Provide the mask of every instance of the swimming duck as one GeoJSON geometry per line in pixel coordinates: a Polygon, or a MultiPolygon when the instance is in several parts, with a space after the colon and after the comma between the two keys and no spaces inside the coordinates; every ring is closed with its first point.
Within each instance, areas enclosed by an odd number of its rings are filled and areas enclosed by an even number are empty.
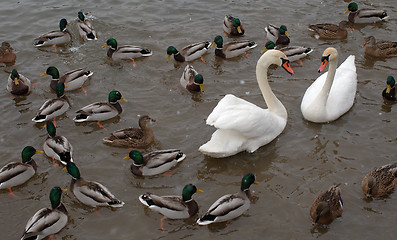
{"type": "Polygon", "coordinates": [[[213,126],[217,129],[212,135],[210,140],[206,143],[199,147],[199,151],[209,156],[216,158],[228,157],[243,151],[252,152],[256,151],[258,148],[267,144],[277,137],[285,128],[287,121],[287,112],[283,104],[279,101],[270,88],[267,77],[268,67],[273,64],[281,66],[290,74],[294,73],[289,64],[289,61],[284,53],[278,50],[268,50],[259,59],[256,66],[256,71],[257,81],[268,108],[264,109],[236,96],[229,94],[222,98],[209,116],[206,121],[207,125],[213,126]]]}
{"type": "Polygon", "coordinates": [[[64,92],[65,86],[63,82],[61,82],[57,84],[56,89],[57,98],[49,100],[48,100],[40,107],[39,111],[36,115],[32,120],[33,121],[38,123],[41,122],[47,121],[51,119],[61,115],[67,111],[70,107],[71,105],[68,98],[64,94],[64,92]]]}
{"type": "Polygon", "coordinates": [[[223,45],[223,40],[222,36],[219,35],[215,37],[211,47],[212,47],[216,46],[215,51],[215,55],[219,57],[226,58],[231,58],[236,57],[243,54],[247,51],[256,47],[258,45],[254,42],[249,40],[244,40],[231,42],[224,44],[223,45]]]}
{"type": "Polygon", "coordinates": [[[132,173],[138,176],[151,176],[163,173],[169,170],[180,162],[184,160],[186,156],[184,153],[177,149],[170,149],[166,150],[159,150],[147,153],[143,156],[140,151],[134,150],[130,151],[129,155],[123,158],[126,159],[131,159],[134,161],[131,165],[130,169],[132,173]]]}
{"type": "Polygon", "coordinates": [[[265,30],[267,34],[267,39],[274,42],[277,45],[287,45],[290,43],[290,39],[289,38],[290,34],[288,33],[287,28],[285,25],[281,25],[280,28],[276,27],[275,25],[269,24],[270,25],[266,26],[265,30]]]}
{"type": "Polygon", "coordinates": [[[122,111],[121,105],[118,102],[118,100],[126,101],[121,95],[120,91],[110,91],[108,98],[108,102],[96,102],[88,105],[84,107],[77,111],[76,110],[77,115],[72,119],[76,122],[93,121],[102,121],[110,119],[119,115],[122,111]]]}
{"type": "Polygon", "coordinates": [[[152,129],[148,126],[151,122],[155,122],[155,120],[146,115],[139,118],[139,128],[128,128],[115,131],[108,137],[103,138],[103,141],[112,145],[122,147],[139,148],[143,148],[147,147],[154,142],[154,135],[152,129]]]}
{"type": "Polygon", "coordinates": [[[59,161],[64,165],[68,164],[67,163],[61,160],[60,154],[69,152],[70,156],[70,161],[74,162],[73,161],[72,156],[73,152],[73,148],[72,146],[66,137],[62,136],[56,135],[56,128],[51,120],[46,122],[46,127],[48,134],[48,136],[43,145],[43,149],[46,156],[59,161]]]}
{"type": "Polygon", "coordinates": [[[365,49],[365,55],[373,57],[385,58],[386,57],[392,57],[397,55],[397,42],[387,41],[382,40],[377,42],[374,36],[370,36],[366,38],[365,39],[365,45],[364,43],[365,49]]]}
{"type": "Polygon", "coordinates": [[[185,68],[182,75],[180,79],[180,83],[182,87],[192,92],[200,92],[204,91],[203,84],[203,76],[196,71],[193,67],[192,65],[188,64],[185,68]]]}
{"type": "Polygon", "coordinates": [[[97,182],[91,181],[87,181],[81,178],[79,170],[75,164],[71,161],[67,161],[66,168],[68,172],[72,177],[70,188],[73,193],[78,200],[82,203],[86,205],[94,207],[105,206],[116,208],[121,207],[125,204],[116,198],[106,187],[101,184],[97,182]]]}
{"type": "Polygon", "coordinates": [[[8,78],[7,89],[9,92],[15,95],[24,95],[29,93],[31,89],[31,81],[26,77],[21,74],[20,75],[16,69],[13,69],[11,73],[8,78]]]}
{"type": "Polygon", "coordinates": [[[361,186],[364,193],[368,198],[375,196],[382,197],[386,196],[394,191],[394,188],[397,182],[397,163],[392,164],[388,164],[374,169],[370,172],[363,178],[361,186]]]}
{"type": "MultiPolygon", "coordinates": [[[[313,52],[313,49],[300,46],[290,46],[286,47],[283,47],[276,50],[278,50],[282,51],[288,58],[289,61],[291,62],[299,60],[307,56],[312,52],[313,52]]],[[[273,41],[268,41],[265,45],[264,49],[260,52],[262,53],[266,52],[268,50],[277,48],[276,47],[273,41]]]]}
{"type": "Polygon", "coordinates": [[[139,196],[139,199],[142,204],[148,207],[152,210],[161,214],[168,218],[173,219],[185,219],[194,216],[198,212],[199,208],[197,203],[192,197],[193,194],[199,192],[204,192],[192,184],[187,184],[183,189],[182,196],[175,196],[171,195],[169,196],[159,196],[149,193],[143,194],[139,196]]]}
{"type": "Polygon", "coordinates": [[[338,217],[342,216],[343,208],[343,202],[341,196],[341,190],[339,185],[332,185],[326,192],[322,193],[315,198],[311,207],[310,212],[313,221],[312,222],[313,225],[320,224],[329,224],[338,217]]]}
{"type": "Polygon", "coordinates": [[[80,36],[83,40],[97,40],[97,36],[96,32],[93,27],[90,21],[85,18],[84,14],[80,11],[78,13],[78,19],[77,24],[80,36]]]}
{"type": "Polygon", "coordinates": [[[330,47],[325,49],[322,55],[321,62],[322,62],[318,72],[323,71],[329,62],[329,71],[317,78],[306,91],[302,99],[301,106],[301,111],[305,119],[312,122],[321,123],[334,121],[350,110],[353,105],[356,93],[357,85],[357,76],[355,62],[355,55],[350,55],[337,69],[338,61],[338,51],[334,48],[330,47]]]}
{"type": "Polygon", "coordinates": [[[226,34],[237,36],[241,36],[243,35],[245,31],[242,25],[242,24],[241,20],[230,15],[226,15],[224,18],[223,28],[226,34]]]}
{"type": "MultiPolygon", "coordinates": [[[[174,55],[174,59],[179,62],[192,61],[196,59],[201,58],[209,49],[211,45],[212,44],[208,41],[204,41],[206,42],[200,42],[191,44],[185,47],[180,51],[179,51],[173,46],[169,46],[167,49],[167,60],[168,62],[171,57],[171,55],[174,55]]],[[[203,58],[202,61],[204,61],[203,58]]]]}
{"type": "Polygon", "coordinates": [[[37,47],[47,46],[58,45],[63,45],[71,43],[72,39],[71,33],[66,28],[68,24],[66,18],[65,20],[64,18],[60,20],[59,26],[60,30],[58,30],[52,31],[42,35],[34,40],[34,45],[37,47]]]}
{"type": "Polygon", "coordinates": [[[103,48],[109,45],[109,48],[107,52],[107,56],[112,59],[115,60],[132,60],[135,65],[134,59],[136,58],[151,56],[152,54],[151,50],[142,48],[143,47],[138,46],[128,45],[118,46],[117,41],[113,38],[109,38],[106,43],[101,47],[103,48]]]}
{"type": "Polygon", "coordinates": [[[51,79],[50,85],[51,89],[56,90],[56,87],[59,82],[63,82],[67,87],[64,91],[72,91],[81,88],[87,79],[93,75],[93,71],[86,71],[85,69],[81,68],[73,70],[70,71],[66,73],[61,77],[59,77],[60,75],[58,69],[55,67],[51,66],[47,68],[46,72],[40,75],[42,77],[48,75],[52,76],[52,81],[51,79]]]}
{"type": "Polygon", "coordinates": [[[309,25],[308,28],[309,31],[313,32],[316,39],[343,39],[347,38],[348,33],[346,29],[348,22],[346,21],[341,21],[338,25],[329,23],[315,24],[309,25]]]}
{"type": "Polygon", "coordinates": [[[0,169],[0,189],[4,189],[8,188],[11,193],[11,187],[17,186],[22,184],[29,180],[36,172],[37,168],[36,162],[31,158],[37,153],[42,153],[42,151],[37,150],[31,146],[26,146],[22,151],[22,162],[10,162],[0,169]]]}
{"type": "Polygon", "coordinates": [[[257,184],[259,183],[255,180],[255,176],[251,173],[247,173],[242,179],[240,191],[234,194],[228,194],[221,197],[212,204],[209,209],[202,217],[197,220],[197,224],[202,225],[206,225],[217,222],[222,222],[230,220],[238,217],[250,208],[251,194],[249,187],[253,184],[257,184]]]}
{"type": "Polygon", "coordinates": [[[0,62],[5,63],[14,63],[16,60],[16,56],[14,52],[14,50],[11,46],[10,43],[6,42],[2,42],[0,49],[0,62]]]}
{"type": "Polygon", "coordinates": [[[352,2],[348,4],[348,9],[344,12],[345,14],[349,12],[348,18],[349,22],[354,23],[373,23],[378,21],[387,19],[389,17],[386,12],[386,11],[382,10],[370,9],[362,9],[358,10],[358,5],[356,2],[352,2]]]}
{"type": "Polygon", "coordinates": [[[395,81],[394,77],[390,76],[388,76],[386,84],[387,84],[387,87],[383,90],[382,95],[384,98],[390,101],[396,101],[396,94],[395,85],[395,81]]]}
{"type": "Polygon", "coordinates": [[[66,209],[61,200],[62,193],[66,191],[58,187],[53,187],[50,192],[49,196],[51,204],[51,208],[43,208],[36,212],[28,221],[23,235],[21,240],[38,240],[43,239],[50,235],[54,234],[58,232],[67,225],[68,219],[68,213],[66,209]]]}

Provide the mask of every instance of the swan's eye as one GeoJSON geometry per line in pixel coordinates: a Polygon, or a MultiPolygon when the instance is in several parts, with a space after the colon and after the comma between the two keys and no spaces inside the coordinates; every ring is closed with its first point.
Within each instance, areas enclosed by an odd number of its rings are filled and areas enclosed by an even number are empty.
{"type": "Polygon", "coordinates": [[[322,62],[324,62],[326,60],[328,63],[329,61],[329,57],[330,55],[326,56],[322,56],[321,61],[322,62]]]}

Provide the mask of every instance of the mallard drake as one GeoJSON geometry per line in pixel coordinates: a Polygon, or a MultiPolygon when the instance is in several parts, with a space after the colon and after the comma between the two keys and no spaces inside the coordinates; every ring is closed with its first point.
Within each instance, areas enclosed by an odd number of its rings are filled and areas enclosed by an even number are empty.
{"type": "Polygon", "coordinates": [[[387,41],[382,40],[378,41],[377,42],[374,36],[370,36],[366,38],[365,39],[365,45],[364,43],[365,48],[365,52],[366,56],[383,58],[388,57],[392,57],[397,55],[397,42],[387,41]]]}
{"type": "Polygon", "coordinates": [[[348,4],[348,9],[344,12],[345,14],[349,12],[348,18],[349,22],[354,23],[373,23],[378,21],[387,19],[389,17],[386,12],[386,11],[382,10],[370,9],[362,9],[358,10],[358,5],[356,2],[352,2],[348,4]]]}
{"type": "Polygon", "coordinates": [[[101,184],[97,182],[91,181],[87,181],[81,178],[79,170],[75,164],[71,161],[67,161],[66,168],[68,172],[72,177],[70,188],[73,193],[78,200],[82,203],[86,205],[94,207],[103,206],[107,206],[115,208],[122,207],[124,203],[116,198],[106,187],[101,184]]]}
{"type": "MultiPolygon", "coordinates": [[[[209,49],[211,45],[212,44],[208,41],[204,41],[206,42],[200,42],[191,44],[185,47],[180,51],[179,51],[173,46],[169,46],[167,49],[167,60],[168,62],[171,57],[171,55],[174,55],[174,59],[179,62],[192,61],[202,57],[209,49]]],[[[202,61],[204,61],[203,58],[202,61]]]]}
{"type": "Polygon", "coordinates": [[[183,189],[182,196],[176,196],[172,195],[168,196],[159,196],[149,193],[143,194],[139,196],[139,199],[142,204],[148,207],[152,210],[161,214],[168,218],[173,219],[184,219],[189,218],[193,216],[198,212],[199,208],[197,203],[192,197],[193,194],[199,192],[204,192],[192,184],[187,184],[183,189]]]}
{"type": "Polygon", "coordinates": [[[383,90],[382,95],[384,98],[390,101],[396,101],[396,94],[395,85],[395,81],[394,77],[390,76],[388,76],[386,84],[387,84],[387,87],[383,90]]]}
{"type": "Polygon", "coordinates": [[[315,198],[311,207],[310,212],[313,221],[312,222],[313,225],[320,224],[329,224],[336,218],[342,216],[343,208],[343,202],[341,196],[341,190],[339,185],[332,185],[326,192],[322,193],[315,198]]]}
{"type": "Polygon", "coordinates": [[[113,38],[109,38],[106,43],[101,47],[103,48],[109,45],[109,48],[107,52],[107,56],[112,59],[115,60],[131,60],[134,62],[135,57],[136,58],[143,57],[147,57],[152,55],[152,51],[148,49],[145,49],[139,46],[128,45],[118,46],[117,41],[113,38]]]}
{"type": "Polygon", "coordinates": [[[117,102],[119,100],[126,102],[119,91],[110,91],[108,98],[108,102],[96,102],[88,105],[84,107],[77,111],[76,110],[77,115],[72,119],[76,122],[93,121],[102,121],[110,119],[119,115],[122,111],[121,105],[117,102]]]}
{"type": "Polygon", "coordinates": [[[182,75],[180,79],[180,83],[182,87],[192,92],[200,92],[204,91],[203,82],[203,76],[196,71],[193,67],[192,65],[188,64],[185,68],[182,75]]]}
{"type": "Polygon", "coordinates": [[[308,28],[309,31],[313,32],[316,39],[343,39],[347,38],[348,33],[346,29],[348,22],[346,21],[341,21],[338,25],[329,23],[315,24],[309,25],[308,28]]]}
{"type": "Polygon", "coordinates": [[[256,47],[258,45],[254,42],[249,40],[244,40],[231,42],[224,44],[223,45],[223,40],[222,36],[219,35],[215,37],[211,47],[212,47],[216,46],[215,51],[215,55],[219,57],[226,58],[231,58],[236,57],[243,54],[247,51],[256,47]]]}
{"type": "MultiPolygon", "coordinates": [[[[286,47],[283,47],[279,49],[276,49],[281,51],[289,58],[287,59],[291,62],[299,60],[305,57],[310,54],[313,50],[313,49],[300,46],[290,46],[286,47]]],[[[268,41],[265,45],[264,49],[260,52],[263,53],[270,49],[275,49],[276,47],[273,41],[268,41]]]]}
{"type": "Polygon", "coordinates": [[[48,236],[54,234],[58,232],[67,225],[68,219],[68,213],[66,209],[61,200],[62,193],[66,191],[61,189],[60,187],[53,187],[50,192],[49,196],[51,204],[51,208],[43,208],[36,212],[28,221],[23,235],[21,240],[38,240],[43,239],[48,236]]]}
{"type": "Polygon", "coordinates": [[[46,72],[40,75],[42,77],[48,75],[52,76],[52,81],[51,79],[50,85],[51,89],[56,90],[56,87],[59,82],[63,82],[67,87],[64,91],[72,91],[81,88],[87,79],[91,77],[94,73],[91,71],[86,71],[85,69],[81,68],[73,70],[70,71],[66,73],[61,77],[57,68],[53,66],[51,66],[47,68],[46,72]]]}
{"type": "Polygon", "coordinates": [[[86,19],[83,13],[84,12],[79,11],[78,14],[78,19],[77,24],[80,36],[83,40],[97,40],[97,36],[96,32],[93,27],[90,21],[86,19]]]}
{"type": "Polygon", "coordinates": [[[46,122],[46,127],[48,134],[48,136],[43,145],[43,149],[46,156],[59,161],[64,165],[68,164],[67,163],[61,160],[60,154],[67,153],[71,154],[70,155],[70,161],[74,162],[73,161],[72,156],[73,152],[73,148],[72,146],[66,137],[62,136],[56,135],[56,128],[51,120],[46,122]]]}
{"type": "Polygon", "coordinates": [[[285,25],[281,25],[280,28],[279,28],[274,25],[270,24],[264,28],[267,34],[267,39],[274,42],[277,45],[287,45],[290,43],[290,39],[289,38],[290,34],[288,33],[287,28],[285,25]]]}
{"type": "Polygon", "coordinates": [[[17,186],[22,184],[29,180],[36,172],[37,168],[36,162],[31,158],[37,153],[42,153],[42,151],[37,150],[31,146],[26,146],[22,151],[22,162],[11,162],[6,165],[0,169],[0,189],[4,189],[8,188],[11,193],[11,187],[17,186]]]}
{"type": "Polygon", "coordinates": [[[65,86],[63,82],[61,82],[57,84],[56,89],[57,98],[49,100],[48,100],[40,107],[39,111],[36,115],[32,120],[33,121],[38,123],[41,122],[47,121],[51,119],[61,115],[67,111],[68,110],[69,110],[71,105],[68,98],[64,94],[64,90],[65,86]]]}
{"type": "Polygon", "coordinates": [[[0,62],[5,63],[14,63],[16,60],[16,56],[14,52],[14,50],[11,46],[10,43],[6,42],[2,42],[0,50],[0,62]]]}
{"type": "Polygon", "coordinates": [[[301,106],[301,111],[305,119],[312,122],[321,123],[327,123],[336,120],[350,110],[354,103],[357,89],[357,75],[355,61],[355,55],[350,55],[338,68],[338,52],[335,48],[329,47],[322,53],[321,64],[317,72],[322,72],[329,63],[329,71],[321,75],[308,87],[302,99],[301,106]]]}
{"type": "Polygon", "coordinates": [[[112,145],[121,147],[142,148],[147,147],[154,142],[154,135],[152,129],[148,126],[151,122],[155,122],[155,120],[146,115],[139,118],[139,128],[128,128],[115,131],[108,137],[103,138],[103,141],[112,145]]]}
{"type": "Polygon", "coordinates": [[[21,74],[20,75],[16,69],[13,69],[11,73],[8,78],[7,89],[9,92],[15,95],[24,95],[29,93],[31,89],[31,81],[26,77],[21,74]]]}
{"type": "Polygon", "coordinates": [[[132,173],[138,176],[151,176],[163,173],[169,170],[180,162],[184,160],[186,156],[184,153],[177,149],[170,149],[166,150],[159,150],[147,153],[143,156],[140,151],[134,150],[130,151],[129,155],[123,158],[126,159],[131,159],[134,161],[131,165],[130,169],[132,173]]]}
{"type": "Polygon", "coordinates": [[[224,18],[223,28],[226,34],[237,36],[241,36],[243,35],[245,31],[242,25],[242,24],[241,20],[230,15],[226,15],[224,18]]]}
{"type": "Polygon", "coordinates": [[[258,183],[255,179],[255,176],[251,173],[247,173],[242,179],[240,191],[234,194],[228,194],[223,196],[216,201],[212,204],[207,212],[200,218],[196,221],[200,225],[206,225],[217,222],[222,222],[230,220],[238,217],[248,210],[250,206],[250,202],[251,194],[249,188],[253,183],[257,184],[258,183]]]}
{"type": "Polygon", "coordinates": [[[369,198],[373,196],[382,197],[386,196],[394,191],[394,188],[397,182],[397,163],[392,164],[388,164],[381,167],[376,168],[371,171],[363,178],[361,186],[363,191],[365,195],[369,198]]]}
{"type": "Polygon", "coordinates": [[[37,47],[47,46],[58,45],[63,45],[71,43],[72,39],[71,33],[66,28],[68,24],[66,18],[65,20],[64,18],[60,20],[59,26],[60,30],[58,30],[52,31],[42,35],[34,40],[34,45],[37,47]]]}

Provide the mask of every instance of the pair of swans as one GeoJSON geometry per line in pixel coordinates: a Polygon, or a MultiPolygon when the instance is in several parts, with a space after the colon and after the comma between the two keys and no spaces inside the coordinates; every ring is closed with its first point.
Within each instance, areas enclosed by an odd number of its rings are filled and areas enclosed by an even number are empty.
{"type": "MultiPolygon", "coordinates": [[[[293,71],[289,65],[289,61],[284,53],[278,50],[269,50],[263,54],[257,63],[256,69],[256,73],[258,84],[267,105],[268,109],[261,108],[247,101],[229,94],[222,98],[207,119],[206,123],[217,128],[208,142],[200,146],[199,150],[206,155],[216,158],[228,157],[243,151],[252,153],[262,146],[267,144],[277,137],[285,128],[287,121],[287,112],[283,104],[279,101],[270,88],[267,77],[267,70],[270,65],[275,64],[282,67],[288,72],[293,74],[293,71]]],[[[344,63],[343,62],[337,70],[338,58],[338,54],[336,49],[330,47],[325,50],[321,59],[322,63],[319,69],[320,73],[329,62],[329,71],[318,78],[307,90],[302,100],[301,109],[304,118],[309,121],[321,123],[335,120],[341,116],[349,110],[353,104],[357,86],[357,78],[356,69],[354,61],[354,55],[349,56],[344,63]]]]}

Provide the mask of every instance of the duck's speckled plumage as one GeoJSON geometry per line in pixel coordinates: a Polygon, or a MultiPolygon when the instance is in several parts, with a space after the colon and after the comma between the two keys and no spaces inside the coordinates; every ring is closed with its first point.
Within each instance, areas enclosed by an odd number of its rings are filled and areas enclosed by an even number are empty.
{"type": "Polygon", "coordinates": [[[365,38],[365,55],[368,56],[378,58],[392,57],[397,56],[397,41],[393,42],[394,41],[386,41],[384,40],[376,41],[376,38],[374,36],[370,36],[365,38]]]}
{"type": "Polygon", "coordinates": [[[149,146],[149,145],[153,143],[155,138],[152,129],[148,126],[151,122],[155,122],[155,120],[146,115],[139,118],[139,128],[127,128],[115,131],[108,137],[103,138],[103,141],[114,146],[124,147],[139,148],[145,148],[149,146]]]}
{"type": "Polygon", "coordinates": [[[316,39],[343,39],[347,38],[348,33],[346,29],[348,22],[346,21],[341,21],[338,25],[329,23],[315,24],[309,25],[308,28],[309,31],[313,32],[316,39]]]}
{"type": "Polygon", "coordinates": [[[361,186],[364,193],[366,197],[370,197],[374,196],[378,197],[382,197],[386,196],[394,191],[394,188],[397,182],[397,163],[392,164],[388,164],[381,167],[376,168],[371,171],[363,178],[361,186]]]}
{"type": "Polygon", "coordinates": [[[313,221],[313,225],[320,224],[329,224],[338,217],[342,216],[343,208],[343,202],[341,196],[341,190],[338,183],[338,185],[333,185],[326,191],[317,196],[314,200],[310,210],[310,214],[313,221]]]}
{"type": "Polygon", "coordinates": [[[9,42],[2,42],[0,49],[0,62],[5,63],[14,63],[16,60],[16,53],[15,55],[14,50],[11,46],[9,42]]]}

